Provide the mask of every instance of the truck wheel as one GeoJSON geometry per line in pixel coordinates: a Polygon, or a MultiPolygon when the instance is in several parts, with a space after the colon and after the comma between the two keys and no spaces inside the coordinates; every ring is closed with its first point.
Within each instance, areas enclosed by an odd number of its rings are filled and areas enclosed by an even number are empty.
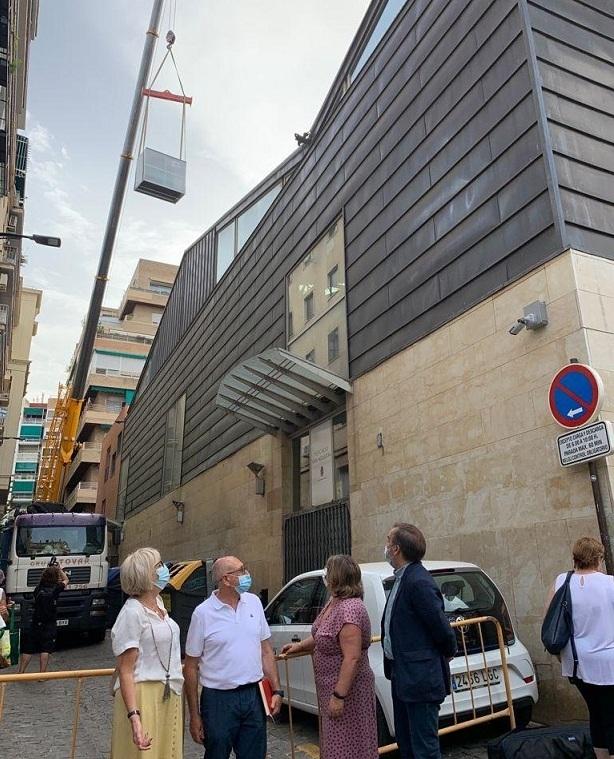
{"type": "Polygon", "coordinates": [[[378,746],[380,747],[389,745],[394,742],[389,730],[385,716],[379,700],[376,700],[376,718],[377,724],[378,746]]]}
{"type": "Polygon", "coordinates": [[[89,632],[89,640],[94,643],[101,643],[105,640],[106,632],[106,628],[102,628],[89,632]]]}

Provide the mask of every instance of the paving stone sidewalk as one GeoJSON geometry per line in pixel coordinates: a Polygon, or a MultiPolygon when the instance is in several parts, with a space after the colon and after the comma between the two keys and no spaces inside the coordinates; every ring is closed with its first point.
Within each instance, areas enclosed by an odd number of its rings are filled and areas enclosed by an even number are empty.
{"type": "MultiPolygon", "coordinates": [[[[71,732],[76,681],[66,680],[12,684],[7,685],[3,719],[1,724],[3,756],[26,759],[66,759],[70,754],[71,732]]],[[[112,704],[108,678],[97,678],[84,681],[82,689],[80,724],[77,739],[77,756],[81,759],[109,759],[112,704]]],[[[51,670],[95,669],[115,666],[108,639],[102,644],[90,644],[79,641],[70,641],[52,657],[51,670]]],[[[502,725],[472,730],[443,740],[443,753],[446,759],[486,759],[486,742],[506,728],[502,725]]],[[[317,719],[312,716],[295,712],[294,723],[297,750],[295,759],[316,759],[318,755],[318,732],[317,719]]],[[[269,759],[288,759],[291,755],[287,721],[270,727],[269,740],[269,759]]],[[[202,749],[193,743],[186,731],[185,759],[202,759],[202,749]]],[[[11,673],[13,668],[2,672],[11,673]]]]}

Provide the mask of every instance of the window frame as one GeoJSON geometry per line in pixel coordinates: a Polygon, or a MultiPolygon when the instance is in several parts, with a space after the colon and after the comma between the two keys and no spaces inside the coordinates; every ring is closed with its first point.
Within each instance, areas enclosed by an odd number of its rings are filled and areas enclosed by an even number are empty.
{"type": "Polygon", "coordinates": [[[339,327],[335,325],[334,329],[329,332],[327,336],[327,349],[328,363],[329,365],[338,359],[340,355],[340,346],[339,327]],[[336,345],[336,350],[333,356],[331,353],[331,339],[334,335],[333,344],[336,345]]]}
{"type": "Polygon", "coordinates": [[[164,441],[164,451],[162,473],[161,494],[165,495],[181,486],[182,470],[183,446],[185,427],[185,417],[186,393],[179,397],[167,411],[164,441]]]}
{"type": "Polygon", "coordinates": [[[315,307],[314,294],[313,289],[311,292],[304,296],[303,301],[304,313],[303,311],[304,319],[304,323],[307,324],[312,321],[315,315],[315,307]],[[310,315],[307,314],[310,312],[310,315]]]}

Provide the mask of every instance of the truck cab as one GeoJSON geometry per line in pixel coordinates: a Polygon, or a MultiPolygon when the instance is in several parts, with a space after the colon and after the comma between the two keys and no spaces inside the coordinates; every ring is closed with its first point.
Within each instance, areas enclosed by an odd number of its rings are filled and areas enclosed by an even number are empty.
{"type": "Polygon", "coordinates": [[[107,601],[106,588],[108,571],[106,519],[102,515],[61,512],[24,514],[17,516],[12,524],[4,528],[0,543],[0,564],[6,571],[6,593],[14,603],[19,625],[23,627],[30,623],[33,607],[33,594],[44,570],[52,562],[60,565],[69,578],[69,584],[58,600],[57,627],[74,632],[87,632],[93,640],[102,640],[105,634],[107,601]]]}

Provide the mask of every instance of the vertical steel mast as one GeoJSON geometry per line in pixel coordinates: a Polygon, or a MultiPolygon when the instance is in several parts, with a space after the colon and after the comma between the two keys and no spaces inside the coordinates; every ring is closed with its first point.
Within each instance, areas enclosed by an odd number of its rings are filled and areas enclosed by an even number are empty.
{"type": "Polygon", "coordinates": [[[80,347],[75,366],[74,377],[65,399],[57,411],[62,419],[62,430],[55,443],[54,450],[45,451],[49,460],[49,471],[55,474],[46,478],[47,482],[37,483],[37,495],[41,500],[56,501],[60,498],[62,471],[71,460],[83,401],[100,314],[127,184],[143,103],[143,89],[147,87],[163,8],[164,0],[154,0],[133,98],[132,105],[114,187],[98,265],[80,347]],[[60,465],[51,466],[54,460],[60,465]]]}

